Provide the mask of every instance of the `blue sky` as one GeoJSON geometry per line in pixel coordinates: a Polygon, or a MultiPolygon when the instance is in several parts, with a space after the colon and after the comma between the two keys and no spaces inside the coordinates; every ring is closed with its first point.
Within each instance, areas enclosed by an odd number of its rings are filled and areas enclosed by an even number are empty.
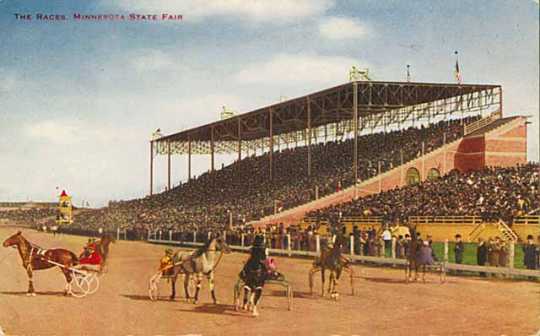
{"type": "MultiPolygon", "coordinates": [[[[282,0],[264,1],[226,0],[205,1],[189,0],[27,1],[0,0],[0,200],[53,200],[58,185],[73,194],[77,205],[84,199],[97,207],[110,200],[142,197],[148,192],[148,140],[152,131],[160,127],[166,134],[217,119],[222,105],[244,112],[279,100],[279,96],[294,97],[345,82],[350,65],[368,67],[376,80],[405,80],[405,64],[411,64],[414,81],[453,82],[454,50],[460,50],[460,63],[465,83],[491,83],[503,85],[506,115],[533,115],[529,131],[529,160],[539,160],[539,6],[535,0],[491,1],[381,1],[282,0]],[[80,14],[176,13],[185,16],[182,22],[74,22],[16,21],[14,13],[29,14],[80,14]]],[[[185,156],[173,159],[173,180],[186,179],[185,156]]],[[[157,186],[165,185],[165,161],[157,160],[157,186]]],[[[194,171],[208,170],[208,158],[202,157],[194,160],[194,171]]]]}

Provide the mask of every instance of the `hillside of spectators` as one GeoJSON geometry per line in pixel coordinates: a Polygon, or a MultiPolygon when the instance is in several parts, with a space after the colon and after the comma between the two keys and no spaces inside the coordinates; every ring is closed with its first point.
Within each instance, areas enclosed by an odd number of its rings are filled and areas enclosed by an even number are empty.
{"type": "MultiPolygon", "coordinates": [[[[354,144],[353,139],[342,141],[313,144],[311,148],[312,166],[311,178],[307,173],[307,147],[297,147],[274,152],[274,180],[269,179],[268,154],[245,158],[219,170],[209,172],[166,192],[141,199],[111,203],[109,207],[93,211],[85,211],[75,217],[75,224],[84,227],[114,229],[118,227],[126,227],[143,230],[147,229],[166,228],[177,230],[203,230],[209,228],[224,228],[228,223],[231,210],[234,224],[241,224],[274,213],[274,201],[277,200],[280,210],[290,208],[315,199],[316,186],[320,197],[352,185],[354,178],[351,170],[354,144]]],[[[463,135],[462,119],[436,123],[427,127],[411,128],[384,133],[369,134],[359,137],[358,155],[359,161],[359,179],[364,180],[378,174],[378,166],[380,161],[380,171],[384,172],[400,164],[402,159],[406,162],[421,156],[423,142],[425,154],[443,145],[444,139],[448,142],[455,140],[463,135]]],[[[467,118],[464,122],[470,122],[478,118],[467,118]]]]}
{"type": "Polygon", "coordinates": [[[58,210],[55,208],[28,208],[26,209],[18,209],[0,210],[0,223],[15,225],[28,226],[36,226],[39,221],[49,218],[55,218],[58,210]]]}
{"type": "Polygon", "coordinates": [[[408,216],[481,216],[486,222],[501,219],[510,225],[514,218],[538,209],[540,205],[540,166],[537,162],[515,167],[505,168],[488,167],[480,171],[461,173],[455,170],[438,179],[383,192],[331,207],[311,212],[307,216],[336,222],[340,216],[359,216],[366,215],[381,216],[386,223],[406,223],[408,216]]]}

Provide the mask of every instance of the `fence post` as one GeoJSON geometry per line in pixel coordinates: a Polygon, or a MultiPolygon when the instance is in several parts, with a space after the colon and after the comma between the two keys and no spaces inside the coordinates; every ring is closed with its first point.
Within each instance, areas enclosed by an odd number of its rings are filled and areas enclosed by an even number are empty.
{"type": "Polygon", "coordinates": [[[320,237],[318,233],[315,235],[316,239],[316,252],[319,253],[320,253],[320,237]]]}
{"type": "Polygon", "coordinates": [[[120,240],[120,228],[117,228],[117,235],[116,239],[119,240],[120,240]]]}
{"type": "Polygon", "coordinates": [[[223,232],[223,240],[226,244],[227,242],[227,232],[225,229],[223,232]]]}
{"type": "Polygon", "coordinates": [[[207,240],[210,241],[211,234],[210,230],[207,234],[207,240]]]}
{"type": "Polygon", "coordinates": [[[350,240],[349,238],[350,244],[350,253],[351,257],[354,256],[354,236],[352,235],[350,235],[350,240]]]}
{"type": "Polygon", "coordinates": [[[124,229],[124,240],[127,240],[127,229],[124,229]]]}
{"type": "Polygon", "coordinates": [[[169,230],[169,240],[172,241],[172,232],[173,234],[172,230],[169,230]]]}
{"type": "Polygon", "coordinates": [[[288,256],[290,257],[292,255],[291,250],[291,235],[289,234],[286,235],[287,240],[287,244],[288,256]]]}
{"type": "Polygon", "coordinates": [[[391,258],[395,259],[396,257],[396,237],[392,237],[391,250],[391,258]]]}
{"type": "Polygon", "coordinates": [[[159,230],[159,240],[162,240],[162,230],[159,230]]]}
{"type": "Polygon", "coordinates": [[[515,246],[514,242],[510,242],[509,249],[509,253],[508,270],[508,276],[511,277],[512,272],[514,268],[515,248],[515,246]]]}
{"type": "Polygon", "coordinates": [[[449,248],[448,239],[445,239],[444,244],[444,262],[446,263],[448,262],[448,258],[449,248]]]}
{"type": "Polygon", "coordinates": [[[241,235],[241,246],[244,247],[245,236],[243,232],[241,235]]]}
{"type": "Polygon", "coordinates": [[[196,241],[196,237],[197,231],[193,231],[193,240],[194,244],[196,241]]]}

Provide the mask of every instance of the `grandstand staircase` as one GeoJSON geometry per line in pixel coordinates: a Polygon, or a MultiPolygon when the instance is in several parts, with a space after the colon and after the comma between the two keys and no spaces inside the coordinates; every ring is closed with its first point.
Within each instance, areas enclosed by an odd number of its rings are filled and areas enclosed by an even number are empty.
{"type": "Polygon", "coordinates": [[[519,239],[517,235],[504,221],[500,220],[496,223],[496,228],[500,231],[503,237],[503,240],[515,242],[519,239]]]}
{"type": "Polygon", "coordinates": [[[475,227],[470,233],[468,239],[471,242],[475,241],[486,228],[487,227],[486,223],[483,223],[483,222],[479,224],[475,226],[475,227]]]}
{"type": "Polygon", "coordinates": [[[485,231],[489,225],[494,225],[501,234],[504,241],[508,241],[515,242],[518,240],[518,235],[503,221],[499,219],[497,223],[481,223],[476,226],[471,232],[468,237],[471,242],[475,241],[479,237],[481,233],[485,231]]]}
{"type": "MultiPolygon", "coordinates": [[[[301,222],[307,212],[350,201],[355,198],[355,195],[362,197],[383,191],[388,189],[373,188],[373,185],[380,184],[382,180],[410,167],[418,163],[446,152],[450,153],[454,152],[458,146],[466,137],[481,133],[497,133],[506,131],[508,128],[515,127],[515,121],[521,117],[501,118],[500,112],[496,112],[487,117],[471,124],[465,125],[466,129],[462,138],[459,138],[422,156],[407,162],[390,170],[361,182],[356,186],[351,186],[340,191],[292,208],[287,209],[279,213],[267,216],[257,220],[247,223],[256,226],[262,226],[272,223],[283,223],[286,225],[301,222]]],[[[517,239],[517,235],[503,222],[497,223],[497,227],[502,234],[507,239],[517,239]]],[[[486,227],[485,223],[480,223],[470,234],[477,238],[486,227]]],[[[449,167],[443,174],[451,170],[454,167],[449,167]]]]}

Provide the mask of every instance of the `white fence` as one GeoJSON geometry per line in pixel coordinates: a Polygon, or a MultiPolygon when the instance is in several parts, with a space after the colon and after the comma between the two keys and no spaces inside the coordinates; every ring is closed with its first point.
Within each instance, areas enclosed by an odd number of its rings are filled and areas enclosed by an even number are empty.
{"type": "MultiPolygon", "coordinates": [[[[496,267],[448,263],[448,241],[446,241],[444,249],[445,253],[443,270],[476,272],[490,274],[501,274],[509,277],[516,276],[540,278],[540,270],[515,269],[513,264],[514,256],[514,245],[512,244],[510,248],[510,263],[508,267],[496,267]]],[[[352,253],[347,255],[351,260],[383,265],[399,265],[404,266],[408,263],[406,259],[380,257],[356,255],[352,253]]],[[[289,249],[268,249],[271,254],[284,256],[315,257],[320,253],[315,251],[310,251],[294,250],[290,248],[291,244],[288,244],[289,249]]],[[[165,239],[148,239],[148,242],[158,244],[193,247],[198,247],[203,245],[203,243],[178,241],[165,239]]],[[[247,252],[250,247],[246,246],[228,245],[231,249],[236,251],[247,252]]],[[[351,252],[354,251],[354,243],[351,238],[351,252]]],[[[319,250],[319,244],[317,244],[317,251],[319,250]]],[[[391,251],[395,251],[394,247],[391,251]]],[[[393,242],[393,247],[396,245],[393,242]]]]}

